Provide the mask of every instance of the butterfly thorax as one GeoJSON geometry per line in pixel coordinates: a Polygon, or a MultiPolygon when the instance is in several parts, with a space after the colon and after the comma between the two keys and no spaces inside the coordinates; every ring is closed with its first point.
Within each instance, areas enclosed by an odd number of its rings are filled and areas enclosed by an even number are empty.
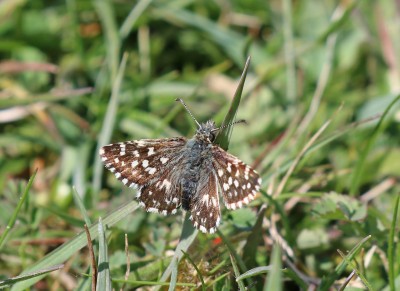
{"type": "Polygon", "coordinates": [[[195,196],[201,178],[201,172],[211,170],[212,152],[211,153],[212,146],[212,142],[214,139],[213,129],[215,129],[215,124],[211,120],[206,123],[203,123],[196,133],[194,137],[187,142],[186,147],[186,152],[184,172],[183,173],[181,182],[182,192],[182,206],[184,210],[189,210],[195,196]]]}

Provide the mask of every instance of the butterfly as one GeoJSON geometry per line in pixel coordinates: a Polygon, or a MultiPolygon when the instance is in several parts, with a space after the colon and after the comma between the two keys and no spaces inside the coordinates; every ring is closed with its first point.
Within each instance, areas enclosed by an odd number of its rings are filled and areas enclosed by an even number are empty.
{"type": "Polygon", "coordinates": [[[181,98],[175,100],[180,101],[199,127],[192,139],[181,137],[154,139],[145,139],[115,143],[104,146],[100,149],[100,156],[107,169],[114,173],[117,179],[127,186],[138,189],[136,197],[141,205],[149,212],[156,212],[164,215],[175,214],[180,206],[191,213],[190,219],[195,227],[205,233],[214,233],[221,222],[219,191],[222,195],[225,206],[229,209],[235,209],[240,208],[254,199],[260,188],[262,181],[258,173],[236,157],[230,154],[214,143],[217,131],[224,127],[217,128],[213,120],[200,124],[195,118],[181,98]]]}

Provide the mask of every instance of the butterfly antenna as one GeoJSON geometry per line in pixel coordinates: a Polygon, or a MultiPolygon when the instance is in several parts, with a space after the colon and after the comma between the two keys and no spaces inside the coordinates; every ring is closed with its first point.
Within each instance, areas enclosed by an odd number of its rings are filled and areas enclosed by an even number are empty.
{"type": "Polygon", "coordinates": [[[181,102],[184,107],[186,110],[190,115],[194,121],[195,121],[199,128],[201,127],[200,123],[199,123],[191,112],[188,108],[187,106],[181,98],[178,98],[174,100],[177,101],[181,102]]]}
{"type": "Polygon", "coordinates": [[[246,120],[242,119],[243,120],[238,120],[228,124],[222,126],[218,128],[213,129],[212,132],[220,130],[233,125],[241,123],[247,123],[246,120]]]}

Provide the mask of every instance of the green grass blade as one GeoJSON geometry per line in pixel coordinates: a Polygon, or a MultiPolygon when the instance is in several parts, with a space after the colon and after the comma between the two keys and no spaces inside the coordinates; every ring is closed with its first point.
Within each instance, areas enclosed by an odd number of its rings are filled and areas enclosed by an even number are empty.
{"type": "Polygon", "coordinates": [[[356,264],[353,263],[352,260],[349,259],[348,256],[344,255],[339,249],[338,251],[341,256],[346,262],[355,272],[359,278],[360,278],[363,283],[367,288],[369,290],[374,290],[368,281],[362,273],[362,272],[359,271],[356,265],[356,264]]]}
{"type": "Polygon", "coordinates": [[[119,31],[119,36],[120,34],[121,39],[125,39],[131,32],[139,16],[143,14],[147,7],[151,4],[152,0],[140,0],[131,11],[123,23],[119,31]]]}
{"type": "Polygon", "coordinates": [[[383,122],[385,118],[388,114],[391,109],[400,99],[400,95],[393,100],[385,110],[380,119],[378,123],[375,127],[364,149],[361,153],[352,176],[350,190],[350,195],[354,196],[358,193],[365,166],[364,166],[368,155],[373,145],[379,134],[383,129],[383,122]]]}
{"type": "Polygon", "coordinates": [[[256,266],[256,258],[258,246],[262,238],[263,231],[262,226],[262,225],[267,207],[264,204],[259,211],[257,215],[257,219],[255,224],[251,232],[246,241],[246,243],[244,247],[243,248],[243,254],[244,262],[248,268],[252,268],[252,267],[256,266]]]}
{"type": "MultiPolygon", "coordinates": [[[[42,259],[29,268],[26,269],[21,275],[40,270],[49,266],[62,263],[69,259],[75,253],[87,245],[86,233],[84,231],[68,242],[65,243],[50,253],[42,259]]],[[[107,226],[107,227],[111,227],[117,223],[122,219],[136,210],[138,206],[136,202],[132,201],[112,213],[103,219],[103,224],[107,226]]],[[[19,283],[13,286],[12,290],[20,290],[31,286],[42,278],[44,276],[40,276],[19,283]]],[[[89,227],[91,238],[95,240],[98,236],[98,227],[97,223],[89,227]]]]}
{"type": "Polygon", "coordinates": [[[90,93],[94,90],[90,87],[85,88],[66,90],[61,92],[57,92],[52,94],[48,94],[32,95],[27,98],[19,99],[21,98],[14,98],[0,99],[0,109],[12,107],[16,106],[20,106],[36,104],[42,102],[51,103],[49,102],[54,102],[71,99],[73,97],[80,97],[90,93]]]}
{"type": "Polygon", "coordinates": [[[89,227],[92,225],[90,218],[86,209],[80,196],[77,191],[75,187],[73,187],[73,191],[72,192],[75,204],[79,209],[84,219],[86,225],[89,227]]]}
{"type": "Polygon", "coordinates": [[[186,258],[192,265],[196,271],[198,275],[199,279],[200,280],[202,285],[201,289],[204,291],[206,290],[205,285],[205,283],[202,275],[199,269],[195,263],[191,258],[186,252],[182,251],[184,254],[184,258],[186,258]]]}
{"type": "Polygon", "coordinates": [[[110,291],[112,290],[110,273],[108,255],[107,245],[105,233],[101,218],[100,216],[98,224],[99,251],[98,260],[98,273],[96,287],[96,291],[110,291]]]}
{"type": "Polygon", "coordinates": [[[2,249],[5,243],[7,238],[10,231],[14,226],[21,208],[25,201],[28,196],[29,192],[37,172],[37,169],[30,178],[25,188],[24,192],[20,198],[20,199],[8,223],[6,228],[2,234],[0,238],[0,250],[2,249]]]}
{"type": "Polygon", "coordinates": [[[214,143],[219,145],[223,149],[227,150],[229,146],[229,142],[232,132],[233,125],[228,126],[229,124],[233,123],[240,103],[244,85],[248,70],[250,62],[250,57],[248,57],[245,64],[239,83],[234,96],[232,100],[230,108],[221,126],[222,127],[226,126],[226,127],[220,130],[217,135],[214,143]]]}
{"type": "MultiPolygon", "coordinates": [[[[116,279],[111,280],[116,283],[127,284],[127,285],[136,286],[156,286],[159,288],[165,286],[170,286],[170,282],[158,282],[139,280],[132,280],[116,279]]],[[[183,287],[196,287],[197,285],[193,283],[176,283],[176,286],[183,287]]]]}
{"type": "MultiPolygon", "coordinates": [[[[247,37],[242,36],[236,32],[213,22],[208,19],[188,10],[172,8],[166,6],[162,7],[160,5],[159,9],[153,9],[153,13],[158,17],[165,19],[172,22],[180,22],[186,25],[200,30],[207,34],[212,38],[214,42],[218,44],[235,63],[240,66],[245,58],[243,53],[246,49],[246,44],[248,41],[247,37]]],[[[265,64],[269,61],[268,56],[263,49],[255,41],[250,47],[249,52],[256,61],[257,65],[265,64]]]]}
{"type": "MultiPolygon", "coordinates": [[[[333,272],[326,277],[321,280],[321,283],[318,289],[319,290],[323,290],[323,291],[327,290],[331,287],[335,280],[339,279],[341,275],[345,269],[347,265],[347,261],[343,260],[335,269],[333,272]]],[[[367,237],[363,239],[351,250],[347,256],[348,261],[349,260],[353,260],[354,258],[365,244],[371,237],[372,236],[367,236],[367,237]]]]}
{"type": "Polygon", "coordinates": [[[17,283],[17,282],[26,280],[37,276],[41,276],[54,271],[64,268],[64,264],[60,264],[58,265],[57,265],[46,268],[33,272],[27,273],[23,275],[18,276],[2,281],[0,281],[0,289],[7,287],[9,287],[12,285],[17,283]]]}
{"type": "MultiPolygon", "coordinates": [[[[231,263],[233,267],[234,273],[236,278],[240,276],[240,272],[235,260],[234,256],[231,254],[230,253],[231,263]]],[[[239,289],[239,290],[244,291],[246,290],[246,288],[243,282],[244,281],[238,280],[240,281],[237,281],[239,289]]]]}
{"type": "Polygon", "coordinates": [[[271,261],[272,268],[270,272],[269,273],[264,286],[264,290],[269,291],[278,291],[282,290],[282,268],[281,253],[280,248],[276,243],[275,245],[272,252],[271,261]]]}
{"type": "Polygon", "coordinates": [[[394,207],[394,209],[392,223],[390,230],[388,242],[388,255],[387,253],[389,264],[389,280],[390,290],[393,291],[395,290],[395,273],[396,275],[395,268],[396,255],[395,252],[395,240],[396,226],[398,222],[397,218],[398,214],[400,196],[398,193],[397,198],[394,207]]]}
{"type": "MultiPolygon", "coordinates": [[[[103,167],[98,153],[101,147],[109,143],[111,139],[113,129],[117,113],[118,106],[121,86],[123,78],[128,57],[128,54],[124,54],[121,62],[116,80],[113,85],[112,93],[109,101],[102,128],[99,135],[97,146],[95,154],[95,161],[93,167],[93,181],[92,185],[94,193],[98,193],[100,186],[101,182],[101,178],[103,171],[103,167]]],[[[97,200],[96,194],[93,194],[94,201],[92,202],[96,202],[97,200]]]]}
{"type": "MultiPolygon", "coordinates": [[[[198,230],[194,228],[189,218],[190,214],[186,212],[186,215],[183,226],[181,235],[180,240],[175,250],[175,254],[169,265],[161,277],[159,281],[162,282],[166,282],[173,272],[177,272],[178,264],[182,258],[184,253],[182,252],[186,252],[198,234],[198,230]]],[[[175,286],[176,282],[176,277],[174,277],[175,281],[171,278],[170,286],[175,286]]],[[[159,290],[159,287],[155,289],[155,290],[159,290]]]]}
{"type": "Polygon", "coordinates": [[[230,255],[234,257],[235,261],[239,267],[242,272],[246,272],[247,270],[247,268],[244,262],[237,252],[236,251],[234,247],[231,243],[219,229],[217,229],[217,233],[221,238],[230,253],[230,255]]]}
{"type": "Polygon", "coordinates": [[[262,266],[258,267],[251,269],[248,271],[236,277],[236,281],[240,281],[244,279],[248,278],[262,274],[270,272],[272,269],[272,267],[270,266],[262,266]]]}
{"type": "Polygon", "coordinates": [[[107,59],[109,70],[111,74],[111,82],[116,81],[117,75],[119,54],[120,54],[121,41],[117,27],[115,18],[114,7],[110,0],[97,0],[93,2],[100,19],[103,28],[105,32],[105,41],[107,52],[107,59]]]}

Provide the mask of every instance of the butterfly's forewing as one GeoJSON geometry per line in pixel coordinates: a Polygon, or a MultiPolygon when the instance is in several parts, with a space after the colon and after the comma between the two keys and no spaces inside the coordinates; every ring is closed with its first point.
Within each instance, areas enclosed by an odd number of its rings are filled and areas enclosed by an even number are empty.
{"type": "Polygon", "coordinates": [[[170,170],[181,165],[183,147],[186,143],[186,138],[169,138],[167,139],[147,139],[117,143],[108,145],[101,148],[100,153],[102,160],[107,168],[114,173],[116,177],[126,185],[138,189],[137,197],[147,210],[153,212],[159,212],[163,214],[174,213],[176,208],[180,205],[180,193],[176,187],[178,184],[179,178],[176,171],[170,170]]]}
{"type": "Polygon", "coordinates": [[[218,146],[213,146],[213,162],[215,170],[222,193],[226,207],[229,209],[235,209],[240,208],[254,199],[260,188],[261,180],[257,172],[234,156],[228,153],[218,146]]]}
{"type": "MultiPolygon", "coordinates": [[[[180,178],[179,174],[181,170],[182,163],[178,163],[173,166],[174,170],[166,170],[155,180],[143,186],[139,186],[137,197],[143,207],[144,206],[147,211],[152,212],[156,212],[160,213],[164,215],[171,214],[175,214],[178,208],[181,204],[182,194],[181,196],[180,182],[179,184],[180,178]]],[[[179,159],[180,155],[175,158],[179,159]]]]}

